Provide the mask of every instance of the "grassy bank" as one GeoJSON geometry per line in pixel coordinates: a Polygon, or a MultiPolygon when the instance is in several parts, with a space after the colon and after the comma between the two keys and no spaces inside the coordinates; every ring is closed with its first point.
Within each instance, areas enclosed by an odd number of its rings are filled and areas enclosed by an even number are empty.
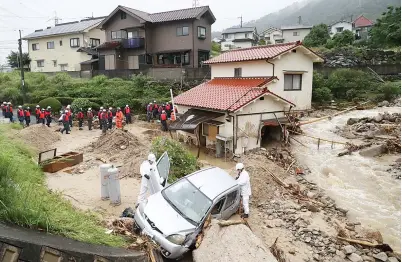
{"type": "Polygon", "coordinates": [[[64,236],[77,240],[95,244],[100,244],[112,246],[124,246],[125,242],[123,238],[116,236],[105,234],[105,228],[102,227],[99,220],[92,214],[83,212],[75,209],[68,201],[64,200],[60,194],[53,193],[48,190],[45,184],[45,178],[44,174],[38,166],[33,162],[32,157],[36,158],[27,146],[16,140],[10,140],[5,134],[11,127],[8,125],[0,125],[0,221],[11,223],[30,228],[37,229],[64,236]]]}

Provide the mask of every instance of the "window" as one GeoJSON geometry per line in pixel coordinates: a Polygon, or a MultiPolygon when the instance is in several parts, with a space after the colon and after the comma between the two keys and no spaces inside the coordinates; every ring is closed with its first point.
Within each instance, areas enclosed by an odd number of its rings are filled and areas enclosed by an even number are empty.
{"type": "Polygon", "coordinates": [[[301,90],[302,86],[302,75],[300,74],[285,74],[284,77],[284,90],[286,91],[301,90]]]}
{"type": "Polygon", "coordinates": [[[224,34],[224,39],[228,39],[228,34],[224,34]]]}
{"type": "Polygon", "coordinates": [[[139,37],[139,32],[137,31],[134,31],[126,33],[128,34],[128,39],[133,38],[139,37]]]}
{"type": "Polygon", "coordinates": [[[90,38],[90,45],[91,47],[95,47],[100,45],[100,39],[98,39],[90,38]]]}
{"type": "Polygon", "coordinates": [[[242,68],[234,68],[234,77],[241,77],[242,75],[242,68]]]}
{"type": "Polygon", "coordinates": [[[247,32],[245,35],[245,38],[248,38],[249,36],[249,34],[247,32]]]}
{"type": "Polygon", "coordinates": [[[68,64],[60,64],[60,67],[61,71],[67,71],[68,67],[68,64]]]}
{"type": "Polygon", "coordinates": [[[122,12],[121,11],[120,16],[122,20],[125,19],[127,18],[125,17],[127,17],[125,12],[122,12]]]}
{"type": "Polygon", "coordinates": [[[235,202],[237,198],[238,192],[239,191],[235,191],[227,195],[227,199],[226,202],[224,209],[225,210],[232,206],[235,202]]]}
{"type": "Polygon", "coordinates": [[[203,39],[207,38],[206,37],[206,28],[204,27],[198,26],[198,38],[203,39]]]}
{"type": "Polygon", "coordinates": [[[127,39],[127,31],[123,30],[119,30],[117,31],[112,31],[111,34],[111,39],[127,39]]]}
{"type": "Polygon", "coordinates": [[[37,43],[33,44],[32,45],[32,50],[34,51],[39,50],[39,44],[37,43]]]}
{"type": "Polygon", "coordinates": [[[189,27],[185,26],[181,27],[177,27],[177,36],[185,36],[189,35],[189,27]]]}
{"type": "Polygon", "coordinates": [[[337,33],[341,33],[343,31],[343,27],[337,27],[336,29],[337,33]]]}
{"type": "Polygon", "coordinates": [[[70,41],[70,47],[79,47],[80,43],[79,42],[79,38],[71,38],[70,41]]]}
{"type": "Polygon", "coordinates": [[[184,52],[186,53],[162,53],[157,55],[157,62],[158,64],[173,65],[189,65],[190,63],[190,53],[188,52],[184,52]]]}
{"type": "Polygon", "coordinates": [[[37,60],[37,67],[44,67],[44,60],[37,60]]]}
{"type": "Polygon", "coordinates": [[[265,38],[267,39],[266,40],[270,41],[268,40],[270,40],[270,36],[269,36],[265,38]]]}
{"type": "Polygon", "coordinates": [[[47,49],[54,49],[54,43],[52,40],[51,42],[47,42],[47,49]]]}
{"type": "Polygon", "coordinates": [[[57,60],[52,60],[53,62],[54,67],[57,67],[57,60]]]}
{"type": "Polygon", "coordinates": [[[216,215],[220,213],[222,209],[225,199],[226,198],[222,198],[219,202],[216,203],[214,207],[213,207],[211,211],[211,215],[216,215]]]}
{"type": "Polygon", "coordinates": [[[299,32],[293,32],[293,36],[298,36],[299,34],[299,32]]]}
{"type": "Polygon", "coordinates": [[[204,64],[201,62],[203,62],[209,59],[209,52],[205,51],[198,51],[198,57],[199,67],[200,67],[204,64]]]}
{"type": "Polygon", "coordinates": [[[59,42],[59,43],[61,47],[63,43],[61,39],[59,42]]]}

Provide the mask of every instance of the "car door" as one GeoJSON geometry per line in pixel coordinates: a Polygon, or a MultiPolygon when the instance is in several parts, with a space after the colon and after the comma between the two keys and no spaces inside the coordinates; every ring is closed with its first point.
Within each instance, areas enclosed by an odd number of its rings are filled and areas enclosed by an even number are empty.
{"type": "Polygon", "coordinates": [[[236,189],[230,192],[226,195],[226,200],[221,212],[221,219],[227,220],[228,219],[234,214],[236,213],[239,207],[240,201],[240,192],[239,188],[236,188],[236,189]]]}
{"type": "Polygon", "coordinates": [[[157,169],[159,176],[163,178],[164,179],[164,183],[162,185],[164,188],[167,184],[168,176],[169,176],[170,166],[170,162],[169,157],[167,152],[164,152],[158,160],[157,163],[157,169]]]}
{"type": "Polygon", "coordinates": [[[225,203],[226,197],[227,196],[223,196],[214,204],[210,211],[211,217],[215,219],[221,219],[222,213],[223,208],[225,203]]]}

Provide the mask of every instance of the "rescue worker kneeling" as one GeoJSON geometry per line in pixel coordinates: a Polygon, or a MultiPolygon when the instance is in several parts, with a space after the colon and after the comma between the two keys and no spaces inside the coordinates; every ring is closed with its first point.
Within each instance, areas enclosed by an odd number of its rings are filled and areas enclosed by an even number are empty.
{"type": "Polygon", "coordinates": [[[250,178],[248,172],[244,170],[244,166],[242,163],[238,163],[237,165],[236,163],[236,171],[238,172],[238,176],[236,178],[238,185],[240,186],[242,199],[244,211],[244,214],[240,216],[243,218],[248,218],[249,216],[249,199],[251,195],[251,191],[250,178]]]}

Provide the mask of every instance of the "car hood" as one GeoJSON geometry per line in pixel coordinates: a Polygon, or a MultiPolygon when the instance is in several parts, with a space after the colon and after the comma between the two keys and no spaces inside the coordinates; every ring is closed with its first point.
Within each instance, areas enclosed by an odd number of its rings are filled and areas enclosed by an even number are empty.
{"type": "Polygon", "coordinates": [[[185,219],[178,213],[176,211],[164,198],[160,192],[150,196],[146,205],[144,212],[145,216],[154,223],[157,228],[166,236],[173,234],[182,233],[188,233],[193,231],[196,227],[185,219]]]}

